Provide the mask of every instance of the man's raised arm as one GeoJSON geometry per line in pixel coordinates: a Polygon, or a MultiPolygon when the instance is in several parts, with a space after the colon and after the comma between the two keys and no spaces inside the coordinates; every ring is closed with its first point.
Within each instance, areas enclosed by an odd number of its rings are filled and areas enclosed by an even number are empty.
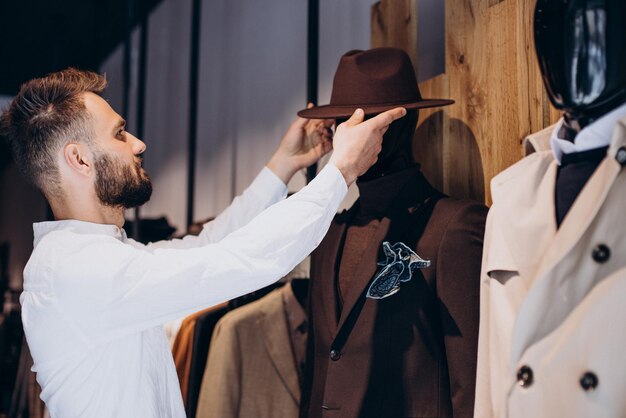
{"type": "MultiPolygon", "coordinates": [[[[62,246],[63,236],[57,236],[51,243],[60,253],[58,265],[52,267],[54,292],[67,318],[71,318],[87,338],[102,341],[139,331],[257,289],[272,283],[288,272],[317,246],[324,236],[334,215],[350,184],[376,161],[383,135],[387,125],[405,114],[404,109],[397,109],[380,118],[375,118],[360,124],[364,114],[358,113],[338,129],[335,141],[335,153],[330,162],[311,183],[293,196],[268,208],[248,224],[217,243],[187,250],[173,249],[157,249],[151,254],[113,239],[85,235],[78,238],[70,233],[62,246]],[[90,265],[89,269],[76,269],[76,265],[90,265]],[[107,267],[99,268],[105,262],[107,267]]],[[[38,247],[38,251],[47,251],[43,240],[38,247]]]]}

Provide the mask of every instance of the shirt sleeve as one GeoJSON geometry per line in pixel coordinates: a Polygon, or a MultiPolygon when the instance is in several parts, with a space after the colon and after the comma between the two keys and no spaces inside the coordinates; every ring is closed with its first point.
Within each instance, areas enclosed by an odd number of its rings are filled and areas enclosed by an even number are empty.
{"type": "Polygon", "coordinates": [[[337,209],[347,191],[346,183],[338,169],[328,165],[310,184],[291,197],[270,207],[243,227],[216,243],[191,249],[160,248],[150,251],[137,248],[110,237],[98,235],[79,235],[66,232],[53,243],[60,255],[56,262],[53,284],[58,306],[88,340],[100,342],[137,332],[247,293],[270,284],[286,274],[315,248],[324,236],[337,209]]]}
{"type": "MultiPolygon", "coordinates": [[[[203,246],[220,240],[230,233],[246,225],[257,215],[270,206],[284,199],[287,194],[287,187],[269,168],[265,167],[245,191],[234,199],[230,206],[213,220],[205,224],[199,236],[189,235],[181,239],[167,240],[147,244],[147,248],[152,251],[157,249],[172,248],[182,249],[203,246]]],[[[132,245],[138,247],[143,245],[132,240],[132,245]]]]}

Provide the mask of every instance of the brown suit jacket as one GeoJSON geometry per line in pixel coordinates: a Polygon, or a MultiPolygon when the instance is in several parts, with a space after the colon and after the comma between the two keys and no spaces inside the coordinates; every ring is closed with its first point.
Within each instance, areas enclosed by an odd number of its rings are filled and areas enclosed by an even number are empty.
{"type": "MultiPolygon", "coordinates": [[[[360,263],[353,273],[351,285],[340,299],[338,293],[337,278],[344,258],[350,254],[351,248],[343,248],[347,231],[359,223],[355,216],[359,204],[336,217],[327,235],[312,257],[311,271],[309,353],[302,404],[301,416],[316,417],[471,417],[473,412],[479,307],[479,282],[484,226],[487,210],[482,204],[445,197],[431,187],[417,169],[411,178],[393,198],[381,219],[378,228],[361,244],[360,263]],[[377,262],[381,260],[382,241],[403,242],[423,258],[431,261],[430,267],[418,270],[409,282],[403,282],[398,293],[383,299],[365,298],[366,292],[378,269],[377,262]]],[[[388,189],[383,183],[381,191],[388,189]]]]}

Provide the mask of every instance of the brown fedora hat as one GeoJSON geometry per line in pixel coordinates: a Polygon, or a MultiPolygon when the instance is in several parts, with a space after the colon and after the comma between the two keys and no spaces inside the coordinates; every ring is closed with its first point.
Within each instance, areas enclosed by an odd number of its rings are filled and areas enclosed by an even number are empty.
{"type": "Polygon", "coordinates": [[[374,115],[396,107],[403,107],[408,110],[443,106],[454,104],[454,100],[440,99],[422,99],[415,76],[414,68],[407,54],[401,49],[384,47],[372,49],[366,51],[356,50],[351,51],[342,56],[335,74],[330,104],[299,111],[298,115],[304,118],[327,119],[350,117],[357,108],[363,109],[366,115],[374,115]]]}

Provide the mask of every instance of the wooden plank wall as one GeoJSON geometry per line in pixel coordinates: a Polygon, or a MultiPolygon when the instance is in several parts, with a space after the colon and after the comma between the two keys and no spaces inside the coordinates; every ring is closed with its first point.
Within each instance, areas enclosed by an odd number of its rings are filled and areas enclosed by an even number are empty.
{"type": "MultiPolygon", "coordinates": [[[[446,35],[445,39],[446,57],[445,74],[419,84],[423,97],[448,97],[456,100],[456,104],[443,109],[422,111],[414,142],[416,159],[422,164],[424,172],[433,184],[451,196],[481,200],[490,203],[489,181],[498,173],[522,158],[521,142],[525,136],[557,122],[558,114],[548,102],[542,85],[533,45],[532,20],[535,0],[445,0],[446,35]]],[[[417,62],[417,0],[383,0],[372,7],[372,47],[393,46],[405,49],[413,61],[417,62]]]]}

